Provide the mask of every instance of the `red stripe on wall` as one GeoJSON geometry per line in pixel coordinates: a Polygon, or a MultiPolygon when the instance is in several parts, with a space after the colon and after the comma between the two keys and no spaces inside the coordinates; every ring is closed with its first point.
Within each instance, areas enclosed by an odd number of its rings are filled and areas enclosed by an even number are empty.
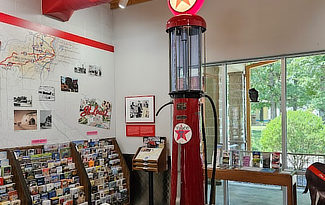
{"type": "Polygon", "coordinates": [[[64,39],[70,41],[82,44],[96,48],[111,52],[114,52],[114,46],[106,44],[96,41],[83,37],[73,34],[59,30],[53,28],[38,24],[19,18],[3,13],[0,12],[0,22],[32,30],[38,32],[47,34],[64,39]]]}

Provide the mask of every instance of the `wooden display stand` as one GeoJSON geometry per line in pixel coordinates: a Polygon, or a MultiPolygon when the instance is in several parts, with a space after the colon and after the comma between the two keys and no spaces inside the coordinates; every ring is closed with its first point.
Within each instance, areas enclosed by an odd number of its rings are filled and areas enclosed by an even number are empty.
{"type": "MultiPolygon", "coordinates": [[[[43,149],[45,145],[39,145],[35,146],[31,146],[21,147],[10,148],[8,151],[8,157],[10,161],[10,163],[12,167],[14,178],[16,184],[19,197],[22,203],[22,205],[31,205],[32,203],[31,195],[29,191],[29,187],[27,185],[20,166],[20,162],[16,159],[13,152],[16,150],[38,149],[43,149]]],[[[74,146],[70,146],[71,148],[71,155],[72,159],[76,166],[80,180],[80,184],[85,187],[85,195],[86,201],[88,201],[90,205],[91,203],[89,199],[90,199],[90,191],[89,194],[86,192],[86,188],[90,186],[90,183],[86,172],[82,164],[82,162],[79,153],[77,153],[74,146]],[[81,164],[82,166],[79,165],[81,164]]]]}
{"type": "Polygon", "coordinates": [[[139,147],[137,151],[132,160],[132,169],[134,170],[138,170],[154,172],[156,173],[166,171],[167,169],[167,164],[166,145],[164,144],[162,148],[149,148],[139,147]],[[155,154],[157,154],[157,156],[151,158],[149,152],[148,153],[144,153],[145,149],[162,149],[160,150],[156,150],[155,154]],[[146,155],[150,156],[147,158],[141,156],[145,156],[146,155]],[[152,159],[152,158],[154,158],[156,159],[152,159]]]}
{"type": "MultiPolygon", "coordinates": [[[[135,170],[140,170],[148,172],[149,178],[149,205],[153,205],[153,173],[156,172],[154,173],[162,172],[167,170],[166,146],[166,145],[167,144],[163,143],[157,148],[155,148],[139,147],[138,149],[132,160],[132,169],[135,170]]],[[[163,140],[166,142],[166,139],[163,140]]]]}
{"type": "MultiPolygon", "coordinates": [[[[19,147],[4,149],[0,149],[0,151],[7,151],[7,157],[12,168],[12,173],[13,177],[12,179],[15,184],[15,189],[17,190],[19,199],[21,200],[21,205],[32,205],[32,198],[21,168],[19,160],[15,158],[14,150],[44,149],[44,145],[38,145],[34,146],[19,147]]],[[[86,202],[88,201],[88,205],[92,204],[91,199],[91,184],[88,175],[86,171],[80,154],[77,150],[74,143],[70,143],[72,161],[74,162],[80,181],[80,183],[84,188],[86,202]]],[[[128,200],[125,202],[123,202],[123,205],[130,205],[130,175],[128,167],[115,138],[106,138],[100,140],[110,140],[114,146],[114,150],[118,153],[123,174],[126,180],[126,185],[128,193],[128,200]]]]}

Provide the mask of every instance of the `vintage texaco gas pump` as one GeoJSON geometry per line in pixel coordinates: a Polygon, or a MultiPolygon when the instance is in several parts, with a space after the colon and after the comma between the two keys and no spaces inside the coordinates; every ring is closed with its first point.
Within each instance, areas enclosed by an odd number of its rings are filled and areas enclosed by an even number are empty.
{"type": "Polygon", "coordinates": [[[169,33],[170,53],[170,95],[173,100],[173,131],[172,150],[172,165],[171,188],[170,205],[180,204],[183,205],[204,205],[204,195],[202,159],[200,153],[200,142],[199,115],[200,105],[199,100],[203,95],[202,86],[201,68],[202,50],[202,34],[206,29],[206,22],[202,17],[195,15],[202,5],[205,0],[168,0],[168,5],[174,16],[167,23],[167,32],[169,33]]]}

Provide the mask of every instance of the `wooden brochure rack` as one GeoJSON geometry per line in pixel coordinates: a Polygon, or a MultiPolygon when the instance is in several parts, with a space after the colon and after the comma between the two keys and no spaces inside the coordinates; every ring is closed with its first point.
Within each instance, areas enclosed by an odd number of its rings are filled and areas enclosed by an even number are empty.
{"type": "MultiPolygon", "coordinates": [[[[17,196],[20,201],[20,205],[32,205],[36,195],[40,195],[40,193],[31,194],[31,188],[36,187],[38,192],[41,186],[56,183],[51,181],[45,181],[45,172],[49,176],[51,170],[48,168],[51,162],[51,169],[55,165],[55,168],[62,167],[62,173],[56,175],[64,180],[72,182],[69,177],[74,177],[74,180],[78,180],[80,182],[73,182],[81,185],[79,186],[83,188],[85,202],[80,202],[83,204],[98,204],[98,199],[96,203],[92,199],[92,190],[93,186],[86,170],[83,159],[74,142],[69,142],[61,144],[65,146],[61,149],[67,149],[60,152],[49,150],[45,151],[45,146],[41,145],[9,148],[7,149],[0,149],[3,155],[6,153],[6,160],[4,157],[0,159],[9,163],[3,166],[10,167],[11,175],[6,175],[11,177],[14,190],[17,191],[18,196],[17,196]],[[33,180],[31,180],[26,177],[27,169],[28,168],[28,173],[33,173],[33,180]],[[76,174],[71,176],[70,174],[65,175],[65,171],[69,173],[69,169],[73,170],[76,174]],[[62,163],[62,158],[59,160],[55,157],[65,155],[70,155],[69,157],[65,157],[62,163]],[[61,160],[61,164],[56,166],[55,163],[61,160]],[[31,185],[30,181],[34,181],[38,184],[31,185]],[[39,175],[36,180],[36,174],[39,175]],[[71,160],[68,165],[68,160],[71,160]],[[46,172],[47,169],[50,172],[46,172]]],[[[103,161],[108,160],[107,165],[112,169],[106,169],[111,171],[109,176],[103,175],[106,177],[104,183],[109,184],[109,191],[108,193],[111,197],[113,188],[119,189],[123,185],[127,191],[122,193],[126,195],[125,200],[121,201],[116,200],[119,194],[114,194],[115,200],[112,204],[125,205],[130,204],[130,179],[129,170],[115,138],[107,138],[103,139],[90,140],[94,142],[103,141],[109,141],[110,145],[111,155],[107,156],[98,157],[98,160],[103,161]],[[117,176],[119,177],[123,177],[123,179],[118,180],[117,176]],[[116,163],[110,163],[115,159],[116,163]],[[113,170],[117,173],[113,176],[113,170]],[[114,159],[110,159],[114,155],[114,159]]],[[[92,147],[92,151],[99,149],[103,150],[101,147],[92,147]]],[[[97,172],[97,170],[103,173],[99,168],[102,166],[94,166],[97,172]]],[[[0,188],[6,185],[8,184],[0,185],[0,188]]],[[[104,187],[98,191],[103,191],[105,187],[104,187]]],[[[58,182],[62,179],[57,177],[58,182]]],[[[54,144],[58,146],[62,143],[54,144]]],[[[51,180],[56,179],[51,176],[51,180]]],[[[42,190],[41,194],[46,193],[42,190]]],[[[84,140],[85,143],[89,140],[84,140]]],[[[4,183],[9,183],[8,180],[4,183]]],[[[0,178],[3,179],[0,174],[0,178]]]]}
{"type": "Polygon", "coordinates": [[[24,205],[31,205],[32,203],[32,202],[28,189],[26,189],[26,183],[22,172],[19,164],[16,160],[13,153],[9,150],[6,150],[10,165],[12,168],[13,181],[15,184],[16,189],[18,192],[18,196],[21,201],[21,204],[24,205]]]}

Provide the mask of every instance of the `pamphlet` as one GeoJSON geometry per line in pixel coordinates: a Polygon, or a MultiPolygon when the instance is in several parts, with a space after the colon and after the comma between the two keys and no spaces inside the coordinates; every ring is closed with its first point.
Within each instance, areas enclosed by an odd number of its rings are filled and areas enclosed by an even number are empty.
{"type": "Polygon", "coordinates": [[[148,160],[157,161],[163,149],[164,148],[152,148],[142,147],[136,157],[135,160],[150,161],[148,160]]]}
{"type": "Polygon", "coordinates": [[[261,155],[262,154],[258,151],[253,151],[253,160],[252,158],[253,163],[253,167],[260,167],[261,155]]]}

